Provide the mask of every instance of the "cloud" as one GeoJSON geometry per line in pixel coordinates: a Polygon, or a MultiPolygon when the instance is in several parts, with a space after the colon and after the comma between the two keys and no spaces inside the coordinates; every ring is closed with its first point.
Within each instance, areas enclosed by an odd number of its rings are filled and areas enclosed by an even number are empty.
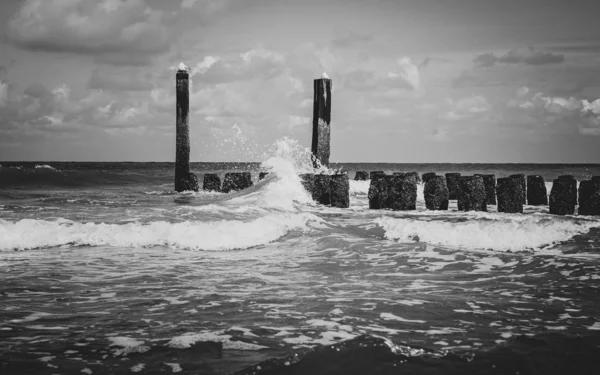
{"type": "Polygon", "coordinates": [[[447,121],[456,121],[474,117],[488,111],[492,108],[491,106],[485,97],[473,95],[469,97],[458,99],[460,100],[454,100],[447,98],[443,106],[444,108],[443,112],[440,114],[440,118],[447,121]]]}
{"type": "Polygon", "coordinates": [[[556,64],[564,62],[565,58],[563,54],[552,54],[554,53],[540,51],[531,46],[526,48],[519,48],[510,50],[503,54],[498,56],[493,53],[485,53],[476,57],[473,61],[477,67],[491,67],[498,63],[507,64],[543,65],[552,64],[556,64]]]}
{"type": "Polygon", "coordinates": [[[220,57],[207,56],[192,68],[191,75],[195,77],[195,81],[214,84],[220,83],[231,82],[244,81],[256,79],[269,79],[278,75],[285,69],[285,57],[280,53],[262,48],[250,50],[240,54],[220,57]]]}
{"type": "Polygon", "coordinates": [[[2,82],[0,79],[0,107],[2,107],[6,105],[7,104],[8,96],[8,83],[2,82]]]}
{"type": "Polygon", "coordinates": [[[400,69],[400,76],[407,82],[411,85],[414,90],[418,90],[420,87],[420,79],[419,68],[415,65],[414,65],[409,57],[402,57],[397,62],[400,69]]]}
{"type": "Polygon", "coordinates": [[[548,96],[539,92],[529,98],[522,96],[517,100],[514,99],[509,102],[509,106],[524,111],[531,117],[555,131],[562,132],[566,131],[569,132],[577,129],[580,134],[586,136],[596,136],[600,135],[600,99],[591,100],[572,97],[548,96]]]}
{"type": "Polygon", "coordinates": [[[88,81],[88,88],[94,90],[123,91],[147,91],[152,89],[152,75],[140,69],[128,67],[110,68],[100,66],[93,70],[88,81]]]}
{"type": "Polygon", "coordinates": [[[28,50],[92,55],[103,61],[118,64],[127,64],[138,65],[148,61],[152,56],[166,52],[169,48],[167,28],[162,23],[163,13],[148,6],[145,0],[27,0],[8,24],[8,36],[15,45],[28,50]]]}
{"type": "Polygon", "coordinates": [[[369,42],[373,40],[373,35],[370,33],[363,33],[355,31],[350,31],[345,35],[335,38],[331,41],[331,45],[336,48],[349,48],[369,42]]]}
{"type": "Polygon", "coordinates": [[[186,11],[193,10],[197,10],[201,11],[203,15],[207,16],[211,16],[221,11],[227,7],[231,2],[231,0],[182,0],[181,4],[181,8],[186,11]]]}
{"type": "Polygon", "coordinates": [[[415,91],[420,88],[420,75],[418,67],[412,63],[409,57],[404,57],[397,60],[398,71],[394,72],[387,72],[387,74],[370,70],[358,69],[353,70],[342,75],[342,87],[357,91],[376,92],[398,90],[406,90],[415,91]]]}

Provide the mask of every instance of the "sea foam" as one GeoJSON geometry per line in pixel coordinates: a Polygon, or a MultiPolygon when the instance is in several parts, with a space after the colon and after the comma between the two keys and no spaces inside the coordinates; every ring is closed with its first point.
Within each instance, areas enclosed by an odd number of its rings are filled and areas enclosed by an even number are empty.
{"type": "Polygon", "coordinates": [[[384,229],[386,238],[403,242],[411,242],[417,240],[426,243],[454,248],[477,249],[487,249],[505,251],[518,251],[542,249],[570,239],[575,235],[587,232],[591,227],[600,227],[600,222],[596,221],[557,217],[540,214],[527,215],[487,214],[481,213],[466,221],[448,221],[445,217],[432,220],[431,216],[426,219],[412,218],[383,217],[376,219],[375,223],[384,229]]]}
{"type": "Polygon", "coordinates": [[[147,224],[131,223],[121,225],[117,224],[62,222],[26,219],[15,222],[0,220],[0,251],[57,247],[66,245],[75,246],[141,247],[165,246],[184,249],[222,251],[236,249],[244,249],[272,242],[293,230],[304,230],[308,221],[318,219],[314,215],[306,213],[283,213],[281,214],[271,214],[248,221],[236,220],[224,220],[209,222],[193,222],[171,223],[164,221],[151,222],[147,224]]]}

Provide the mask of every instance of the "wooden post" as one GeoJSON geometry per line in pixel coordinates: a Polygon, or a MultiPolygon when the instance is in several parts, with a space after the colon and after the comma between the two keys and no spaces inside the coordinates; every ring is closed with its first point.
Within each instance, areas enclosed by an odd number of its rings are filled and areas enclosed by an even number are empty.
{"type": "Polygon", "coordinates": [[[189,140],[189,74],[186,66],[181,63],[176,74],[176,149],[175,172],[175,190],[178,192],[189,190],[199,191],[199,187],[196,175],[190,174],[189,167],[190,141],[189,140]]]}
{"type": "Polygon", "coordinates": [[[332,80],[324,73],[322,78],[314,80],[314,93],[313,116],[313,124],[312,145],[311,149],[313,157],[313,164],[316,169],[320,165],[329,167],[330,147],[331,93],[332,80]]]}

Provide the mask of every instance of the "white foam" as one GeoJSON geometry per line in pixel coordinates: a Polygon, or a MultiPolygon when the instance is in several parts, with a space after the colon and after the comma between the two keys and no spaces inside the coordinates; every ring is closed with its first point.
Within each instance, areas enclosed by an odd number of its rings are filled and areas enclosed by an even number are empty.
{"type": "Polygon", "coordinates": [[[569,239],[578,234],[587,232],[590,228],[600,226],[600,222],[595,221],[544,215],[477,214],[467,221],[454,222],[444,219],[430,220],[414,217],[399,218],[391,217],[383,217],[376,219],[375,223],[385,229],[385,238],[407,242],[412,242],[417,239],[430,244],[470,249],[486,249],[520,251],[534,249],[541,249],[569,239]]]}
{"type": "Polygon", "coordinates": [[[21,319],[13,319],[8,322],[14,323],[29,322],[33,321],[38,320],[46,316],[50,316],[53,314],[41,312],[36,312],[34,313],[29,315],[21,319]]]}
{"type": "Polygon", "coordinates": [[[137,372],[141,372],[145,368],[145,364],[141,363],[140,363],[136,365],[131,367],[130,370],[135,373],[137,372]]]}
{"type": "Polygon", "coordinates": [[[223,331],[216,332],[208,331],[204,331],[199,333],[189,333],[179,336],[173,337],[167,345],[173,348],[183,349],[188,348],[197,342],[201,342],[210,341],[223,343],[223,349],[239,350],[244,351],[254,351],[268,348],[268,347],[260,345],[238,341],[231,341],[231,335],[224,334],[223,331]]]}
{"type": "Polygon", "coordinates": [[[28,219],[12,222],[0,219],[0,250],[19,250],[55,247],[66,245],[76,246],[141,247],[163,246],[188,249],[222,251],[234,249],[243,249],[272,242],[292,230],[305,230],[307,222],[312,220],[320,221],[316,216],[306,213],[282,213],[271,214],[248,221],[236,220],[223,220],[211,222],[194,222],[170,223],[162,221],[153,222],[146,224],[133,223],[121,224],[106,224],[62,222],[28,219]]]}
{"type": "Polygon", "coordinates": [[[350,180],[349,183],[349,194],[352,196],[363,195],[367,196],[370,185],[370,180],[360,181],[350,180]]]}
{"type": "Polygon", "coordinates": [[[45,164],[41,165],[35,165],[34,169],[45,169],[52,170],[56,171],[56,169],[49,165],[45,164]]]}
{"type": "Polygon", "coordinates": [[[151,348],[148,346],[144,346],[144,341],[140,341],[133,338],[127,337],[107,337],[112,342],[109,346],[117,346],[123,348],[114,350],[115,355],[118,355],[130,353],[142,353],[147,352],[151,348]]]}
{"type": "Polygon", "coordinates": [[[393,320],[402,322],[413,323],[426,323],[426,321],[420,320],[413,320],[405,319],[403,318],[390,313],[381,313],[380,316],[383,320],[393,320]]]}
{"type": "Polygon", "coordinates": [[[176,373],[184,371],[178,363],[169,363],[165,362],[164,364],[170,367],[171,367],[173,373],[176,373]]]}

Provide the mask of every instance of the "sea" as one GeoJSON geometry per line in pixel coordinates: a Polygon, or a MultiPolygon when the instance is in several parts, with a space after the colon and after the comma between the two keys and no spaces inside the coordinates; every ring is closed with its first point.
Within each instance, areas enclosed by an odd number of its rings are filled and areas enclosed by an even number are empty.
{"type": "Polygon", "coordinates": [[[580,181],[600,174],[599,164],[454,164],[334,163],[328,169],[350,173],[350,208],[344,209],[317,205],[302,187],[298,174],[310,171],[310,160],[298,145],[283,140],[265,159],[252,163],[191,163],[191,170],[202,181],[204,173],[251,172],[255,186],[235,193],[174,192],[174,163],[0,162],[0,375],[13,374],[469,374],[600,374],[600,216],[550,216],[547,206],[526,206],[523,214],[498,213],[493,205],[485,212],[458,212],[453,200],[448,211],[427,211],[424,204],[423,186],[419,184],[417,211],[369,210],[367,193],[370,181],[353,181],[355,171],[488,173],[502,178],[516,173],[543,175],[550,191],[553,178],[570,173],[580,181]],[[270,172],[259,182],[259,171],[270,172]]]}

